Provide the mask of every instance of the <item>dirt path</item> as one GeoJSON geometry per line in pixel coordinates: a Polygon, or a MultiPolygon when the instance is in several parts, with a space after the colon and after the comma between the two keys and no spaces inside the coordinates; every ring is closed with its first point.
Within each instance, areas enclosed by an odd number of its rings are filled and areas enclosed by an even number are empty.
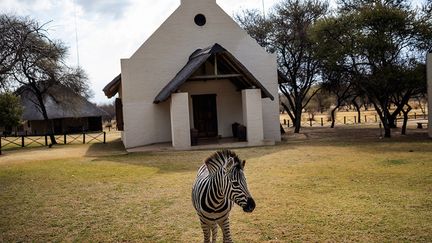
{"type": "Polygon", "coordinates": [[[32,148],[12,150],[8,151],[3,151],[3,153],[0,157],[0,164],[15,163],[32,161],[39,160],[46,160],[61,159],[79,157],[83,157],[88,149],[89,146],[82,145],[84,146],[66,146],[49,148],[47,147],[32,148]]]}
{"type": "Polygon", "coordinates": [[[89,144],[58,145],[56,145],[51,148],[45,146],[41,147],[25,148],[19,148],[11,150],[2,151],[2,155],[0,155],[0,165],[12,163],[23,163],[31,161],[56,160],[57,159],[69,159],[86,157],[105,156],[125,154],[126,152],[119,138],[119,133],[113,133],[108,135],[106,144],[99,143],[89,144]]]}

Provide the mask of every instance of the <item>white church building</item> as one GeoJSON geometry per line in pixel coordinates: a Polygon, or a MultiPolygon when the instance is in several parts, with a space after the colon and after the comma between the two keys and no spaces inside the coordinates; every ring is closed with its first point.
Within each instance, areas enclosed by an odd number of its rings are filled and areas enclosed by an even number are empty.
{"type": "Polygon", "coordinates": [[[181,0],[181,4],[173,13],[142,45],[130,58],[121,60],[121,73],[103,89],[108,98],[118,94],[116,102],[119,127],[122,131],[122,139],[126,148],[133,148],[153,144],[171,142],[174,149],[191,149],[195,135],[199,138],[233,138],[233,124],[237,123],[245,126],[246,146],[253,146],[273,143],[281,140],[279,120],[278,80],[276,56],[268,53],[252,38],[226,13],[217,5],[216,0],[181,0]]]}

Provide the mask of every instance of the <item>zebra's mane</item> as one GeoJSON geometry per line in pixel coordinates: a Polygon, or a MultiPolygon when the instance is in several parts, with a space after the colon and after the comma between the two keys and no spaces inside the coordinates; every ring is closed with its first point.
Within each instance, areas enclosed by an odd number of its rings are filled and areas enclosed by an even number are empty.
{"type": "Polygon", "coordinates": [[[213,173],[223,168],[226,162],[229,158],[233,158],[236,165],[238,169],[243,169],[240,162],[241,162],[236,153],[230,150],[226,149],[218,151],[217,151],[209,156],[204,162],[206,165],[209,172],[209,173],[213,173]]]}

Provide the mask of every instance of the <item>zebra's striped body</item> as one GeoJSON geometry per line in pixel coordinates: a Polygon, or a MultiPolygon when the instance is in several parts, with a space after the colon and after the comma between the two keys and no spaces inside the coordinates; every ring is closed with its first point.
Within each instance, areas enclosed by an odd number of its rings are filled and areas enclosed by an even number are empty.
{"type": "Polygon", "coordinates": [[[234,203],[242,207],[245,212],[252,212],[255,207],[255,203],[248,190],[243,170],[246,161],[241,161],[235,153],[229,150],[223,150],[215,153],[206,159],[203,166],[200,167],[194,184],[192,190],[192,201],[201,222],[201,226],[204,234],[204,242],[210,242],[210,234],[213,242],[216,242],[217,228],[217,224],[221,227],[223,234],[224,242],[231,242],[229,226],[229,213],[234,203]]]}

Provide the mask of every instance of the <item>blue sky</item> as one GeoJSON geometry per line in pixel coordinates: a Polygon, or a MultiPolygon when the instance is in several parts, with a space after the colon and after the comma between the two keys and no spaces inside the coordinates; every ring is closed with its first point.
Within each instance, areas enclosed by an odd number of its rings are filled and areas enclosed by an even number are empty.
{"type": "MultiPolygon", "coordinates": [[[[79,62],[80,66],[87,72],[94,95],[92,102],[103,103],[111,102],[104,95],[102,91],[104,86],[120,73],[120,59],[130,57],[134,52],[180,4],[180,0],[161,0],[157,1],[147,0],[0,0],[0,13],[13,13],[18,15],[27,16],[37,20],[41,23],[48,23],[49,35],[53,38],[62,40],[70,49],[67,61],[70,66],[77,66],[77,43],[75,35],[75,27],[77,25],[79,62]]],[[[263,0],[217,0],[218,4],[231,16],[245,9],[263,9],[263,0]]],[[[270,9],[278,0],[264,0],[265,9],[270,9]]],[[[416,2],[421,0],[413,0],[416,2]]]]}

